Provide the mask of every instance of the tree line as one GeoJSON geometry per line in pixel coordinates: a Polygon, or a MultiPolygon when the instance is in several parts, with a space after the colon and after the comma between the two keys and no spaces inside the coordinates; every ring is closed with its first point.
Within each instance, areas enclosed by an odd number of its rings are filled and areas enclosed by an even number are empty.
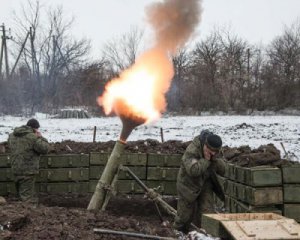
{"type": "MultiPolygon", "coordinates": [[[[2,24],[0,31],[1,37],[0,76],[0,114],[23,114],[27,112],[31,114],[37,111],[50,113],[57,109],[69,106],[84,106],[97,114],[102,114],[100,107],[96,104],[96,98],[101,95],[107,82],[134,63],[139,54],[146,49],[143,45],[144,33],[141,29],[135,28],[106,43],[101,51],[101,57],[97,60],[90,60],[91,44],[88,39],[77,39],[71,34],[75,19],[67,19],[61,7],[43,9],[38,0],[34,1],[29,0],[22,8],[20,13],[14,16],[15,23],[12,38],[2,24]]],[[[168,111],[186,114],[193,114],[203,111],[234,111],[239,113],[256,110],[278,110],[288,108],[299,108],[300,104],[300,22],[296,21],[290,26],[285,26],[281,34],[273,39],[267,46],[254,45],[236,35],[229,29],[220,28],[214,29],[206,38],[187,45],[178,51],[175,56],[171,56],[175,70],[175,75],[167,95],[168,111]]]]}

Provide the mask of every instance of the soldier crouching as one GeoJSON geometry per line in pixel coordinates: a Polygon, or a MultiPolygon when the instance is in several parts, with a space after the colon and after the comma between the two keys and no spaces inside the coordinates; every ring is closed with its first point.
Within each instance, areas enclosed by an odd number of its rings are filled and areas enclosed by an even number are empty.
{"type": "Polygon", "coordinates": [[[225,164],[222,159],[213,157],[220,151],[222,145],[222,141],[220,137],[204,129],[199,136],[195,137],[191,144],[187,148],[182,158],[181,166],[177,178],[177,191],[178,195],[177,210],[177,216],[175,217],[174,228],[187,234],[189,230],[191,222],[195,219],[195,224],[199,227],[201,227],[201,221],[202,213],[214,213],[213,191],[223,202],[225,197],[222,187],[219,184],[217,180],[216,174],[223,176],[225,172],[225,164]]]}

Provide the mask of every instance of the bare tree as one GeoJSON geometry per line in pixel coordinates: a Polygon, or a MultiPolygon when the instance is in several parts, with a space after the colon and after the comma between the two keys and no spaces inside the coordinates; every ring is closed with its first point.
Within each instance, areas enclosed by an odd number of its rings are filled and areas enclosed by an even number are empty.
{"type": "Polygon", "coordinates": [[[76,40],[71,34],[73,22],[74,19],[68,19],[64,18],[64,13],[62,7],[51,8],[43,9],[39,0],[28,0],[26,5],[22,5],[21,10],[21,14],[15,14],[15,42],[20,46],[23,44],[26,34],[30,32],[30,44],[25,45],[20,65],[26,66],[32,74],[30,81],[33,87],[32,92],[27,94],[33,94],[33,100],[31,105],[34,107],[42,107],[43,100],[49,103],[50,99],[54,99],[54,104],[57,104],[56,92],[57,92],[58,81],[62,79],[69,74],[71,70],[85,64],[90,48],[90,43],[87,39],[76,40]],[[40,19],[44,15],[48,16],[43,18],[43,23],[40,19]]]}
{"type": "Polygon", "coordinates": [[[278,101],[276,104],[278,108],[287,107],[292,105],[297,106],[297,102],[299,105],[300,96],[299,92],[300,88],[300,21],[296,21],[291,27],[285,27],[284,33],[280,36],[275,39],[270,45],[268,51],[269,60],[268,64],[272,69],[271,73],[273,77],[273,82],[269,83],[276,89],[276,93],[278,101]]]}
{"type": "Polygon", "coordinates": [[[189,70],[191,63],[191,54],[187,47],[184,47],[179,50],[176,55],[172,57],[172,60],[174,68],[175,73],[173,79],[171,83],[171,86],[167,94],[168,108],[171,111],[182,111],[183,107],[185,104],[185,99],[186,97],[184,93],[185,91],[185,85],[188,80],[189,76],[189,70]]]}
{"type": "Polygon", "coordinates": [[[103,51],[103,55],[107,62],[109,62],[111,66],[114,73],[117,74],[123,70],[134,64],[138,55],[142,49],[142,41],[144,32],[136,27],[132,27],[128,33],[123,34],[119,37],[109,41],[105,45],[103,51]]]}

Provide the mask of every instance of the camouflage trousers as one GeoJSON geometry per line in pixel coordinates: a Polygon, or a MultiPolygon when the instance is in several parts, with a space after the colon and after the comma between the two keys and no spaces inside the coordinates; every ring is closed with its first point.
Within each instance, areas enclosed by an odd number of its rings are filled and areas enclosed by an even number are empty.
{"type": "Polygon", "coordinates": [[[177,216],[175,217],[174,228],[185,233],[187,233],[189,230],[192,221],[196,226],[201,227],[201,221],[202,213],[214,213],[213,187],[211,181],[206,181],[203,186],[202,190],[197,199],[193,202],[188,202],[184,197],[179,194],[178,198],[177,207],[177,216]]]}
{"type": "Polygon", "coordinates": [[[36,204],[38,203],[38,199],[35,188],[36,176],[37,175],[16,175],[15,174],[14,179],[17,195],[17,197],[22,201],[31,203],[36,204]]]}

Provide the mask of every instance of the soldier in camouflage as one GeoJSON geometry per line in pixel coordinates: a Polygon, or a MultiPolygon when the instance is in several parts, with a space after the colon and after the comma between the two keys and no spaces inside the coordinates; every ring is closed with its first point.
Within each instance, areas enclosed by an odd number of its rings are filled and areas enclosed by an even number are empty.
{"type": "Polygon", "coordinates": [[[41,134],[38,130],[40,126],[38,121],[35,119],[30,119],[26,125],[19,127],[15,128],[13,132],[9,135],[8,142],[11,153],[10,155],[15,184],[18,197],[23,201],[29,202],[35,204],[39,203],[35,189],[36,176],[39,172],[39,158],[40,154],[45,154],[49,151],[49,146],[48,142],[41,134]]]}
{"type": "Polygon", "coordinates": [[[181,166],[177,178],[177,191],[178,195],[177,210],[177,216],[175,217],[174,228],[187,234],[189,230],[190,225],[193,220],[197,226],[201,227],[201,219],[202,213],[214,213],[213,191],[223,202],[225,197],[222,188],[217,181],[216,174],[223,176],[225,172],[225,164],[223,160],[214,156],[219,152],[222,145],[222,141],[220,137],[204,129],[199,136],[195,137],[191,144],[187,148],[182,158],[181,166]]]}

